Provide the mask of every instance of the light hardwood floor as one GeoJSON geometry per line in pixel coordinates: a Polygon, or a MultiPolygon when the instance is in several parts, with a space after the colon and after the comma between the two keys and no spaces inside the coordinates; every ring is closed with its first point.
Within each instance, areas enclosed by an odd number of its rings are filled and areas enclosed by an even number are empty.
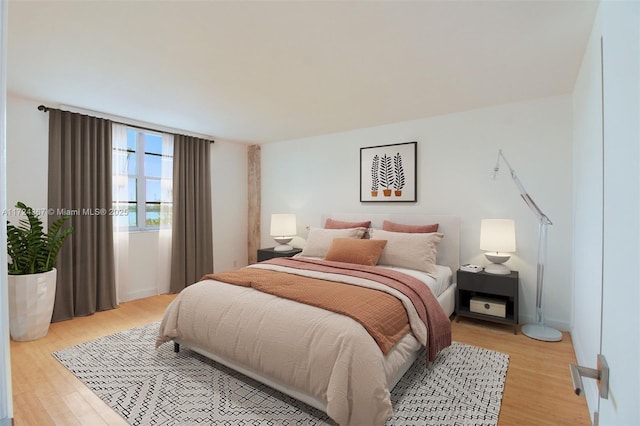
{"type": "MultiPolygon", "coordinates": [[[[122,419],[54,359],[51,353],[60,349],[160,319],[165,308],[174,296],[162,295],[120,304],[118,309],[54,324],[45,338],[31,342],[11,342],[12,373],[15,425],[127,425],[122,419]]],[[[453,322],[453,340],[510,354],[510,362],[498,425],[590,425],[586,401],[573,393],[568,364],[575,361],[573,347],[567,333],[561,343],[538,342],[520,334],[514,335],[510,327],[462,319],[460,323],[453,322]]]]}

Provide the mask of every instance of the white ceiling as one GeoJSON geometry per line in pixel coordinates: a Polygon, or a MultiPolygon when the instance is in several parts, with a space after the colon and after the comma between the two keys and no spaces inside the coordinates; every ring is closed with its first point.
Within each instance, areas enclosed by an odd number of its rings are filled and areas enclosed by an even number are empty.
{"type": "Polygon", "coordinates": [[[9,6],[8,90],[10,94],[108,113],[229,140],[258,143],[318,135],[571,92],[597,8],[592,1],[382,1],[372,2],[174,1],[56,1],[30,2],[11,0],[9,6]]]}

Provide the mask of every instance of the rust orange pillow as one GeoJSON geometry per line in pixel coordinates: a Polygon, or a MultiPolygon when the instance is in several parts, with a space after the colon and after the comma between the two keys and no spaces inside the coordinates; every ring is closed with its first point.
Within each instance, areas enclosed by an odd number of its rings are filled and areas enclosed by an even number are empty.
{"type": "Polygon", "coordinates": [[[306,242],[300,255],[307,257],[324,257],[330,248],[332,241],[336,238],[342,238],[361,239],[367,228],[359,228],[335,229],[311,228],[308,234],[306,242]]]}
{"type": "Polygon", "coordinates": [[[409,225],[401,224],[385,220],[383,223],[383,230],[392,232],[415,233],[432,233],[438,231],[439,224],[419,225],[409,225]]]}
{"type": "Polygon", "coordinates": [[[375,240],[344,238],[335,238],[332,243],[325,257],[325,260],[374,266],[376,265],[386,244],[385,240],[375,240]]]}

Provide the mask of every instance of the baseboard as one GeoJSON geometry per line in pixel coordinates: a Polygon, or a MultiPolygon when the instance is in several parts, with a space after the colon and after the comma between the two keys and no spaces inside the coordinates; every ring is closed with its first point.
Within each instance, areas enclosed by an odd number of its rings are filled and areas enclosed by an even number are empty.
{"type": "Polygon", "coordinates": [[[0,426],[13,426],[14,422],[13,418],[1,418],[0,421],[0,426]]]}
{"type": "MultiPolygon", "coordinates": [[[[545,318],[544,323],[546,325],[554,328],[560,331],[569,332],[571,329],[571,325],[567,322],[552,320],[554,319],[545,318]]],[[[522,325],[531,323],[535,323],[535,320],[533,316],[519,315],[519,324],[522,325]]]]}
{"type": "Polygon", "coordinates": [[[127,293],[126,295],[121,295],[121,299],[120,302],[125,302],[144,298],[154,296],[159,294],[155,288],[145,289],[136,291],[131,293],[127,293]]]}

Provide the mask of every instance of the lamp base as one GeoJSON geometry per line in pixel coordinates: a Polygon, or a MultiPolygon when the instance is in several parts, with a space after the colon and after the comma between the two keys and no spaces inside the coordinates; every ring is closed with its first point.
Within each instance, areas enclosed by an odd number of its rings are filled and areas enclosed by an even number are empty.
{"type": "Polygon", "coordinates": [[[522,333],[528,337],[534,339],[543,341],[556,342],[562,340],[562,333],[554,328],[546,326],[542,324],[527,324],[522,327],[522,333]]]}
{"type": "Polygon", "coordinates": [[[273,237],[278,244],[278,245],[274,247],[274,251],[280,252],[293,250],[292,246],[288,244],[293,238],[294,237],[280,236],[273,237]]]}
{"type": "Polygon", "coordinates": [[[510,259],[510,254],[495,252],[486,252],[485,256],[491,263],[484,267],[484,271],[487,273],[499,275],[507,275],[511,273],[511,269],[502,264],[510,259]]]}
{"type": "Polygon", "coordinates": [[[484,271],[487,273],[499,275],[507,275],[511,273],[511,270],[506,266],[502,264],[491,263],[486,266],[485,265],[484,271]]]}

